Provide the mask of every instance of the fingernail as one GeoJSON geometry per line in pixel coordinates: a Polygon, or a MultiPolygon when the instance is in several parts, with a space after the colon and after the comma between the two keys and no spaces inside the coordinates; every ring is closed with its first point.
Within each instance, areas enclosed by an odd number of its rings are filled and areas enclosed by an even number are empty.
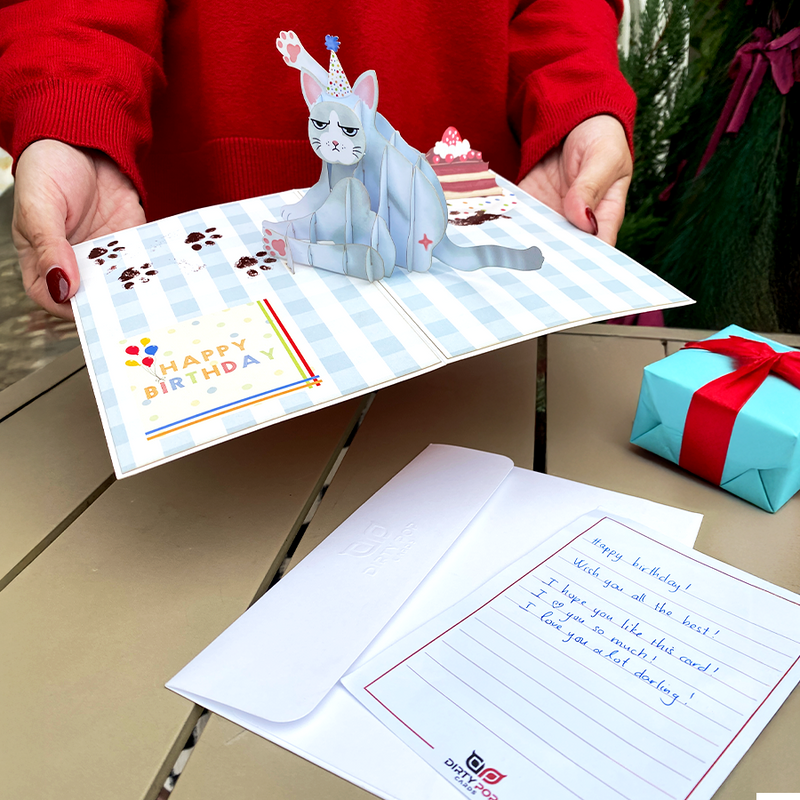
{"type": "Polygon", "coordinates": [[[61,304],[65,303],[69,298],[70,285],[67,277],[65,273],[60,267],[54,266],[49,269],[46,275],[46,283],[50,294],[55,303],[61,304]]]}
{"type": "Polygon", "coordinates": [[[598,223],[596,217],[591,208],[587,207],[585,211],[587,219],[588,219],[592,227],[592,231],[593,235],[597,235],[599,231],[598,223]]]}

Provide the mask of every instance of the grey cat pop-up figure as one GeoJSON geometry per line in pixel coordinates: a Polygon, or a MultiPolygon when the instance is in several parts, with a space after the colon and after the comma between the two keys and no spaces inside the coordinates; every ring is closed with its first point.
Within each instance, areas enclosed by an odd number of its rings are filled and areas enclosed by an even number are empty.
{"type": "Polygon", "coordinates": [[[330,51],[330,69],[326,71],[309,55],[293,32],[282,32],[275,43],[285,62],[301,71],[301,88],[309,110],[309,141],[322,162],[321,178],[298,203],[282,208],[282,222],[264,221],[264,243],[271,255],[286,257],[291,271],[297,263],[372,281],[391,276],[395,265],[416,273],[430,270],[433,258],[458,270],[469,271],[491,266],[520,270],[540,269],[544,259],[539,248],[514,249],[493,245],[460,247],[446,237],[447,207],[440,181],[422,154],[407,143],[382,115],[376,113],[378,94],[377,78],[373,70],[363,73],[351,88],[338,59],[338,37],[326,36],[326,46],[330,51]]]}

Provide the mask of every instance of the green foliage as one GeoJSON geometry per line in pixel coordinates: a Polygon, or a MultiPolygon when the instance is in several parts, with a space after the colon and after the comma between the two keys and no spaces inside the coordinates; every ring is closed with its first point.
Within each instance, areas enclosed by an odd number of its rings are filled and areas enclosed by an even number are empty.
{"type": "MultiPolygon", "coordinates": [[[[638,260],[658,271],[657,243],[667,224],[670,208],[658,199],[660,194],[678,179],[680,163],[691,160],[691,151],[697,151],[698,141],[707,141],[714,124],[713,120],[698,117],[701,97],[709,77],[717,63],[719,52],[730,30],[731,4],[720,4],[719,0],[648,0],[639,23],[640,35],[633,39],[628,57],[620,56],[621,69],[637,95],[638,105],[634,134],[635,160],[634,174],[628,197],[626,217],[619,235],[618,246],[638,260]]],[[[719,113],[718,109],[707,109],[710,114],[719,113]]]]}
{"type": "MultiPolygon", "coordinates": [[[[634,31],[628,56],[621,56],[620,65],[623,73],[637,95],[638,105],[634,137],[636,165],[629,194],[629,212],[649,214],[653,208],[645,208],[645,203],[665,187],[665,169],[670,140],[683,124],[692,100],[684,90],[686,79],[686,48],[689,35],[689,0],[647,0],[639,21],[639,32],[634,31]]],[[[632,220],[628,227],[641,228],[642,220],[632,220]]]]}
{"type": "Polygon", "coordinates": [[[733,85],[729,70],[737,49],[752,39],[754,28],[767,27],[775,38],[800,24],[800,0],[700,1],[649,0],[641,22],[641,37],[622,66],[638,97],[635,170],[626,219],[617,241],[620,247],[698,301],[696,305],[667,313],[668,324],[717,329],[734,322],[752,330],[800,332],[800,259],[795,232],[800,228],[800,90],[795,85],[786,96],[780,95],[768,72],[739,134],[723,136],[714,155],[700,175],[696,172],[733,85]],[[672,49],[688,33],[688,62],[679,63],[672,49]],[[669,199],[661,199],[662,191],[672,184],[669,199]]]}
{"type": "MultiPolygon", "coordinates": [[[[779,147],[779,132],[774,122],[784,101],[774,88],[767,85],[756,97],[748,121],[748,135],[724,141],[699,177],[685,181],[669,209],[671,214],[656,252],[658,272],[699,302],[695,306],[674,310],[669,321],[680,326],[719,329],[732,323],[757,331],[777,331],[780,327],[771,290],[771,277],[774,271],[773,251],[778,221],[779,165],[775,157],[779,147]]],[[[705,140],[701,140],[698,152],[705,148],[705,140]]]]}

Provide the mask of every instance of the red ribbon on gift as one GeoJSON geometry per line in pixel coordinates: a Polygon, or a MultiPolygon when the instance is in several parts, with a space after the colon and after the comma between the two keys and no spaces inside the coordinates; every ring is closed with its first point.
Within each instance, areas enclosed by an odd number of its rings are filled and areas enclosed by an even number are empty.
{"type": "Polygon", "coordinates": [[[800,352],[776,352],[766,343],[730,335],[727,339],[716,339],[687,343],[684,348],[704,350],[732,357],[737,361],[738,369],[706,384],[694,393],[687,414],[679,460],[680,466],[716,484],[720,484],[735,421],[740,410],[772,372],[800,389],[800,352]]]}
{"type": "Polygon", "coordinates": [[[800,81],[800,61],[794,54],[800,47],[800,27],[796,27],[782,36],[772,39],[771,30],[760,26],[753,33],[753,40],[739,48],[731,65],[729,73],[734,83],[715,129],[699,165],[696,175],[700,174],[715,151],[724,133],[738,133],[741,128],[768,69],[771,68],[772,76],[780,93],[786,95],[796,81],[800,81]]]}

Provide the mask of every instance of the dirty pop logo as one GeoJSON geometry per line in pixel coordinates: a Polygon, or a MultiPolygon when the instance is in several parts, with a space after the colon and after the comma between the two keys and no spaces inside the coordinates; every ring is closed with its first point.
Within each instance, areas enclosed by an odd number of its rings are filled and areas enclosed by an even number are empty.
{"type": "Polygon", "coordinates": [[[484,797],[488,800],[499,800],[497,795],[488,787],[496,785],[507,776],[495,768],[486,766],[484,759],[474,750],[466,760],[465,767],[449,757],[444,763],[452,772],[454,781],[461,786],[470,794],[484,797]]]}

